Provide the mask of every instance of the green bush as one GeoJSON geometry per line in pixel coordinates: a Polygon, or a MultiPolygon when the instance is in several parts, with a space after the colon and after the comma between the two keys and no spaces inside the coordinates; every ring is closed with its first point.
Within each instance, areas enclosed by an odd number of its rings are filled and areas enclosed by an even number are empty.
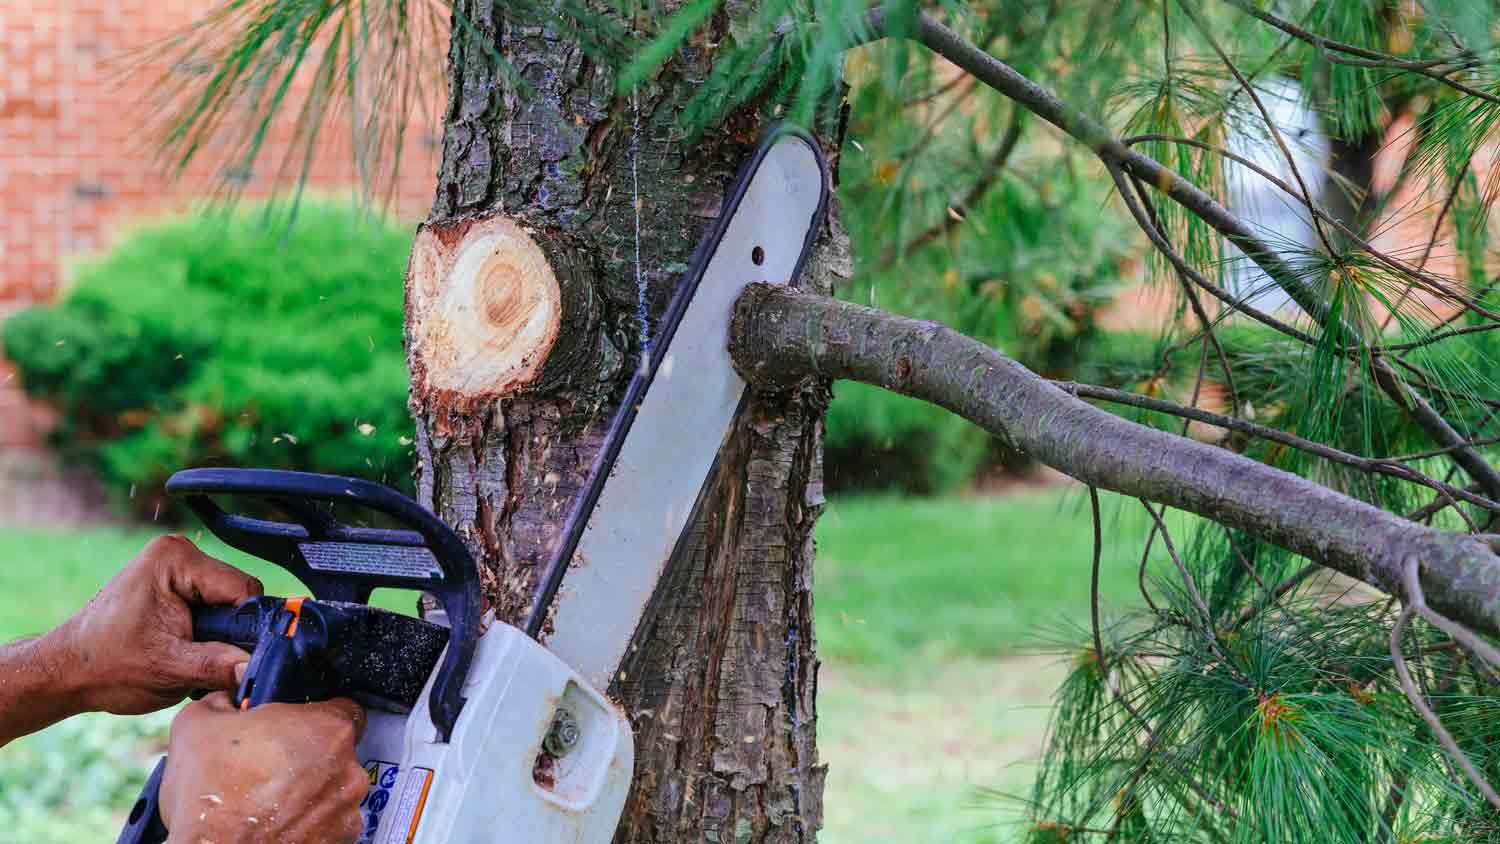
{"type": "Polygon", "coordinates": [[[123,238],[112,251],[79,267],[72,287],[59,303],[21,311],[3,326],[4,353],[18,366],[25,389],[63,412],[55,443],[65,455],[91,464],[110,487],[145,513],[157,509],[160,484],[176,469],[199,465],[256,465],[357,475],[399,485],[409,483],[411,424],[405,408],[407,381],[402,345],[402,280],[411,234],[349,207],[304,200],[292,219],[269,207],[248,207],[230,215],[204,214],[151,225],[123,238]]]}

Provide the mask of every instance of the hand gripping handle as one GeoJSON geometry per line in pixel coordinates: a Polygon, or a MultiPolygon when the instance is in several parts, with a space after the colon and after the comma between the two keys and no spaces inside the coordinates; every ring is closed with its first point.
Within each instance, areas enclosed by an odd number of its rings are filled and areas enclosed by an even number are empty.
{"type": "MultiPolygon", "coordinates": [[[[277,639],[288,641],[283,637],[267,637],[258,641],[257,618],[254,607],[247,604],[243,609],[238,607],[201,607],[193,609],[194,641],[220,641],[247,647],[256,647],[258,656],[262,644],[272,643],[277,639]]],[[[117,840],[117,844],[164,844],[169,836],[160,812],[160,789],[167,762],[165,755],[158,761],[135,803],[117,840]]],[[[274,682],[264,684],[263,696],[274,693],[274,682]]],[[[234,700],[236,707],[241,705],[240,692],[235,694],[234,700]]],[[[253,706],[266,701],[254,699],[247,704],[253,706]]]]}
{"type": "MultiPolygon", "coordinates": [[[[261,636],[257,607],[251,602],[238,607],[199,607],[193,609],[194,640],[225,642],[255,649],[252,660],[264,666],[259,681],[247,691],[244,685],[233,695],[233,702],[237,707],[248,708],[274,700],[277,694],[281,670],[290,654],[290,638],[283,636],[261,636]]],[[[160,790],[167,762],[165,756],[158,761],[135,803],[117,840],[117,844],[165,844],[169,835],[160,812],[160,790]]]]}
{"type": "Polygon", "coordinates": [[[387,587],[422,590],[434,595],[442,605],[449,622],[449,641],[430,696],[430,715],[440,741],[447,741],[463,704],[462,689],[480,630],[481,600],[475,563],[458,535],[418,503],[389,488],[359,479],[280,470],[211,468],[179,471],[166,484],[167,493],[183,499],[215,535],[231,546],[282,566],[304,583],[320,600],[365,603],[374,588],[387,587]],[[212,498],[215,494],[257,498],[293,515],[294,522],[270,521],[227,512],[212,498]],[[377,529],[340,524],[317,502],[353,505],[383,514],[407,529],[377,529]]]}

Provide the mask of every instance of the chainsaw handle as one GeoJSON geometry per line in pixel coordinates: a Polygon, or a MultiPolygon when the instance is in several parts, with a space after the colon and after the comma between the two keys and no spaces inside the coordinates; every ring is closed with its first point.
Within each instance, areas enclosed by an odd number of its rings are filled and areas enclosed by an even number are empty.
{"type": "Polygon", "coordinates": [[[164,755],[157,763],[137,800],[133,806],[116,844],[163,844],[167,841],[168,833],[160,814],[159,794],[167,760],[164,755]]]}
{"type": "Polygon", "coordinates": [[[252,599],[235,606],[221,606],[193,607],[192,612],[193,640],[197,642],[221,642],[235,645],[248,651],[253,650],[259,639],[259,625],[261,613],[257,599],[252,599]]]}
{"type": "MultiPolygon", "coordinates": [[[[244,709],[275,701],[282,678],[296,658],[290,637],[285,635],[261,635],[262,603],[268,601],[280,604],[280,599],[254,598],[235,606],[192,607],[193,639],[199,642],[223,642],[254,650],[244,681],[231,698],[235,706],[244,709]]],[[[157,763],[133,806],[116,844],[165,844],[169,835],[160,812],[160,789],[168,758],[164,755],[157,763]]]]}
{"type": "Polygon", "coordinates": [[[453,530],[418,503],[392,489],[360,479],[301,472],[259,469],[205,468],[180,471],[167,480],[166,491],[183,502],[226,544],[281,566],[302,581],[317,599],[366,604],[374,588],[387,587],[422,590],[437,598],[449,620],[449,641],[429,697],[429,713],[439,741],[448,742],[464,702],[462,692],[479,634],[482,608],[477,569],[464,543],[453,530]],[[383,514],[410,529],[375,529],[341,524],[309,502],[327,502],[356,505],[383,514]],[[238,495],[269,501],[291,514],[293,522],[271,521],[225,512],[212,495],[238,495]],[[394,565],[366,564],[351,551],[382,555],[394,565]],[[441,574],[422,570],[429,557],[441,574]]]}
{"type": "MultiPolygon", "coordinates": [[[[442,599],[442,592],[472,583],[477,608],[478,578],[466,546],[449,527],[416,502],[387,487],[360,479],[304,472],[261,469],[205,468],[178,471],[166,482],[166,493],[182,500],[216,536],[233,547],[286,568],[322,599],[367,604],[370,591],[383,586],[430,591],[442,599]],[[411,576],[369,571],[331,570],[310,564],[297,547],[310,542],[343,542],[351,544],[429,549],[441,572],[441,577],[411,576]],[[353,504],[382,514],[411,529],[360,528],[340,524],[326,514],[306,505],[308,501],[353,504]],[[270,501],[295,516],[296,522],[277,522],[228,513],[213,500],[212,495],[234,495],[270,501]]],[[[459,608],[444,606],[452,619],[460,616],[459,608]]]]}

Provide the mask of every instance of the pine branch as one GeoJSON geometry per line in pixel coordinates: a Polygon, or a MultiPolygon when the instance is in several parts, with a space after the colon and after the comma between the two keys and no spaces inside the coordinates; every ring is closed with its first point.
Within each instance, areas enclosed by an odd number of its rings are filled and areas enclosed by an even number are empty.
{"type": "Polygon", "coordinates": [[[938,404],[978,424],[1012,448],[1085,483],[1195,513],[1287,549],[1392,594],[1401,594],[1403,561],[1414,555],[1425,562],[1423,587],[1433,608],[1484,633],[1500,634],[1500,563],[1486,539],[1427,528],[1346,496],[1311,481],[1219,448],[1133,423],[1080,400],[994,350],[938,324],[905,319],[875,310],[795,291],[753,284],[737,303],[729,342],[738,367],[748,380],[764,389],[787,389],[809,376],[858,380],[938,404]]]}
{"type": "Polygon", "coordinates": [[[913,252],[953,230],[1001,177],[1011,156],[1019,144],[1024,124],[1025,111],[1017,109],[1012,112],[1005,132],[996,150],[985,163],[980,176],[961,200],[948,207],[948,212],[943,219],[916,235],[898,251],[890,251],[883,256],[879,269],[887,268],[900,258],[913,252]]]}
{"type": "MultiPolygon", "coordinates": [[[[1412,265],[1391,254],[1376,248],[1372,243],[1339,219],[1331,215],[1309,199],[1305,190],[1299,190],[1266,169],[1244,157],[1224,148],[1195,139],[1157,134],[1142,134],[1121,139],[1129,147],[1149,140],[1189,146],[1209,152],[1234,162],[1251,171],[1306,207],[1315,220],[1330,225],[1355,244],[1395,272],[1410,277],[1413,285],[1421,284],[1423,289],[1462,306],[1459,314],[1472,311],[1488,318],[1500,320],[1500,315],[1489,311],[1480,305],[1477,298],[1449,288],[1443,279],[1425,271],[1422,266],[1426,261],[1425,254],[1420,264],[1412,265]]],[[[1367,346],[1362,349],[1349,348],[1341,349],[1341,353],[1350,354],[1365,352],[1378,354],[1386,352],[1404,350],[1415,346],[1408,344],[1396,346],[1367,346]]],[[[1432,338],[1426,338],[1422,344],[1430,343],[1432,338]]]]}
{"type": "MultiPolygon", "coordinates": [[[[1222,428],[1288,446],[1332,462],[1364,472],[1398,478],[1427,487],[1447,497],[1468,502],[1494,513],[1500,513],[1500,504],[1465,490],[1429,477],[1398,462],[1411,457],[1385,459],[1362,457],[1270,427],[1240,419],[1112,388],[1072,382],[1052,382],[1076,397],[1100,400],[1165,414],[1222,428]]],[[[1414,455],[1418,457],[1435,456],[1448,450],[1414,455]]]]}
{"type": "Polygon", "coordinates": [[[1258,8],[1247,0],[1222,0],[1227,4],[1319,49],[1327,60],[1337,63],[1361,67],[1394,69],[1425,76],[1464,94],[1499,104],[1500,98],[1449,78],[1448,74],[1477,64],[1472,57],[1444,57],[1422,60],[1411,60],[1323,37],[1258,8]],[[1439,71],[1434,68],[1452,65],[1447,70],[1439,71]],[[1340,53],[1356,58],[1343,58],[1340,53]]]}
{"type": "MultiPolygon", "coordinates": [[[[1158,189],[1226,237],[1275,281],[1304,311],[1328,327],[1337,346],[1368,346],[1354,328],[1330,316],[1328,305],[1307,282],[1239,218],[1199,188],[1150,157],[1126,146],[1099,122],[1061,100],[1002,61],[982,51],[924,13],[917,16],[913,33],[906,34],[1089,147],[1111,170],[1122,169],[1158,189]]],[[[1376,383],[1396,405],[1406,411],[1437,445],[1454,448],[1453,459],[1482,487],[1490,499],[1500,499],[1500,474],[1427,400],[1408,386],[1382,358],[1366,353],[1376,383]]],[[[1180,272],[1194,272],[1161,241],[1140,213],[1136,220],[1180,272]]],[[[884,10],[870,12],[867,30],[876,37],[895,33],[888,30],[884,10]]],[[[1230,305],[1249,313],[1243,303],[1231,299],[1230,305]]]]}

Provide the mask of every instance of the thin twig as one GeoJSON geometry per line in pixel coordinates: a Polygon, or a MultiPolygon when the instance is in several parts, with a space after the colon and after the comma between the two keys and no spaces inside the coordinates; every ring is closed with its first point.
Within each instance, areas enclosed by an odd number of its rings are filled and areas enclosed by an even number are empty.
{"type": "Polygon", "coordinates": [[[886,269],[898,259],[945,235],[965,219],[965,215],[994,185],[1003,173],[1010,157],[1018,146],[1027,112],[1019,107],[1013,109],[1007,129],[998,147],[985,165],[980,177],[957,204],[949,206],[949,212],[942,219],[914,237],[903,247],[882,257],[882,261],[878,269],[886,269]]]}
{"type": "Polygon", "coordinates": [[[1252,680],[1237,668],[1223,649],[1216,633],[1212,613],[1197,587],[1196,582],[1178,554],[1162,515],[1146,499],[1138,499],[1151,516],[1162,535],[1164,546],[1178,571],[1188,594],[1202,618],[1199,627],[1210,649],[1234,679],[1253,691],[1259,691],[1252,680]]]}
{"type": "Polygon", "coordinates": [[[1284,32],[1319,48],[1330,61],[1361,67],[1379,67],[1407,71],[1428,77],[1463,93],[1494,103],[1500,103],[1500,98],[1450,79],[1445,74],[1453,71],[1438,72],[1432,68],[1450,64],[1456,65],[1455,70],[1469,65],[1470,59],[1449,57],[1417,61],[1409,60],[1321,36],[1259,9],[1247,0],[1223,0],[1228,4],[1284,32]],[[1360,61],[1334,58],[1333,53],[1344,53],[1365,61],[1360,61]]]}
{"type": "Polygon", "coordinates": [[[1141,595],[1148,606],[1158,616],[1162,615],[1162,610],[1150,595],[1146,583],[1146,572],[1152,546],[1158,531],[1157,527],[1153,524],[1148,534],[1138,568],[1138,587],[1141,595]]]}
{"type": "Polygon", "coordinates": [[[1091,567],[1091,618],[1095,655],[1101,676],[1106,685],[1111,685],[1101,631],[1099,596],[1099,580],[1102,551],[1102,529],[1099,500],[1097,488],[1091,485],[1088,488],[1091,509],[1093,532],[1093,549],[1091,567]]]}
{"type": "Polygon", "coordinates": [[[1323,567],[1315,563],[1309,563],[1277,584],[1270,592],[1266,600],[1262,603],[1245,607],[1228,629],[1231,633],[1237,630],[1267,608],[1273,606],[1283,597],[1317,571],[1323,567]]]}
{"type": "MultiPolygon", "coordinates": [[[[1189,280],[1180,273],[1176,274],[1184,294],[1200,324],[1203,335],[1214,350],[1224,377],[1232,415],[1238,417],[1240,404],[1233,372],[1226,353],[1213,328],[1214,324],[1189,280]]],[[[1167,232],[1152,202],[1137,177],[1132,175],[1131,180],[1138,198],[1145,208],[1163,240],[1167,239],[1167,232]]],[[[1193,406],[1197,404],[1197,388],[1195,384],[1193,406]]]]}
{"type": "MultiPolygon", "coordinates": [[[[1440,236],[1443,224],[1457,198],[1463,183],[1464,175],[1468,171],[1472,155],[1457,170],[1457,174],[1433,224],[1431,233],[1426,242],[1421,256],[1416,265],[1420,269],[1425,269],[1437,241],[1440,236]]],[[[1380,328],[1381,333],[1387,329],[1414,288],[1414,283],[1409,283],[1387,314],[1380,328]]]]}
{"type": "Polygon", "coordinates": [[[1500,811],[1500,796],[1478,771],[1415,687],[1402,652],[1401,641],[1404,630],[1412,615],[1425,605],[1418,576],[1419,562],[1414,556],[1408,560],[1404,574],[1406,600],[1390,634],[1390,653],[1399,682],[1406,696],[1432,732],[1472,784],[1478,789],[1493,808],[1500,811]]]}

